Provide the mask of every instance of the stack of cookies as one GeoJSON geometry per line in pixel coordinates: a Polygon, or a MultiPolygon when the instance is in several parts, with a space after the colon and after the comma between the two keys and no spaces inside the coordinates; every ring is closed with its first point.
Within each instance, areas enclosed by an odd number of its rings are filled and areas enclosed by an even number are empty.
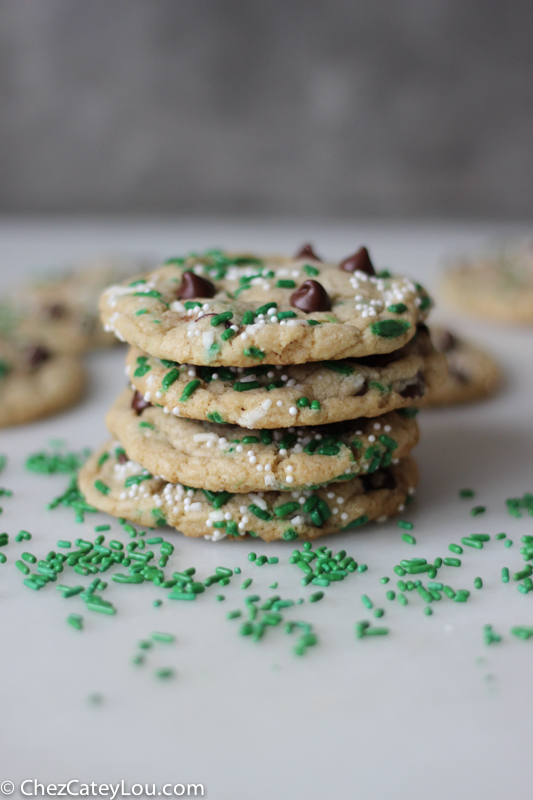
{"type": "Polygon", "coordinates": [[[189,536],[212,539],[250,535],[266,540],[311,539],[400,512],[417,483],[417,467],[408,454],[419,438],[413,402],[442,383],[446,374],[445,357],[433,348],[424,320],[432,303],[422,287],[406,278],[375,271],[365,247],[338,264],[324,263],[307,244],[294,258],[253,256],[213,250],[167,261],[165,265],[130,282],[109,287],[101,298],[101,314],[106,329],[130,344],[126,370],[130,385],[118,398],[106,419],[113,439],[92,456],[80,473],[80,487],[90,503],[112,514],[146,526],[171,525],[189,536]]]}

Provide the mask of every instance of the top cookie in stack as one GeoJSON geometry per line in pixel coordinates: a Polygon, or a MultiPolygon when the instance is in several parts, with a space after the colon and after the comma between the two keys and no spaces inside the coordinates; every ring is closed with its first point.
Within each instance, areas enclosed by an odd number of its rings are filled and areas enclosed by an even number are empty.
{"type": "Polygon", "coordinates": [[[405,345],[415,335],[417,323],[426,318],[431,302],[422,287],[405,278],[392,276],[386,271],[376,275],[365,248],[338,264],[323,263],[305,246],[295,258],[267,257],[263,259],[248,255],[209,251],[201,256],[171,259],[164,266],[129,284],[110,287],[103,295],[100,307],[105,328],[130,343],[159,358],[197,365],[251,367],[259,363],[286,365],[389,353],[405,345]]]}
{"type": "Polygon", "coordinates": [[[416,482],[416,466],[407,456],[419,435],[411,410],[399,411],[445,379],[445,358],[434,350],[423,322],[432,303],[421,286],[385,271],[376,274],[365,247],[338,264],[323,263],[307,245],[293,259],[211,251],[169,260],[164,266],[127,284],[109,287],[100,300],[104,325],[131,346],[126,369],[133,388],[118,399],[106,421],[117,441],[89,460],[79,479],[88,499],[100,508],[145,525],[169,524],[189,535],[216,539],[247,534],[267,539],[312,538],[394,513],[401,508],[416,482]]]}

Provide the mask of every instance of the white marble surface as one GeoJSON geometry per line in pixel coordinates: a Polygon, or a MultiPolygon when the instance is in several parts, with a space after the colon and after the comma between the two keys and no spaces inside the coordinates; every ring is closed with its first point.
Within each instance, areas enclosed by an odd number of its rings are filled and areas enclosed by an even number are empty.
{"type": "MultiPolygon", "coordinates": [[[[123,382],[123,349],[92,355],[87,359],[92,381],[87,398],[77,409],[43,422],[0,432],[0,450],[11,458],[0,483],[14,490],[14,497],[2,499],[1,529],[10,532],[9,563],[0,567],[0,782],[38,778],[44,784],[72,780],[118,783],[201,783],[212,800],[357,798],[406,800],[426,795],[434,800],[526,796],[530,775],[533,641],[523,642],[508,634],[512,624],[533,624],[533,597],[500,582],[500,567],[521,568],[520,535],[532,533],[531,518],[514,519],[506,514],[505,498],[533,490],[532,454],[533,330],[513,330],[455,319],[457,326],[494,352],[506,374],[506,386],[493,401],[467,408],[421,414],[422,442],[416,450],[422,475],[418,499],[406,516],[415,523],[416,548],[403,543],[395,521],[330,538],[331,547],[345,549],[370,569],[329,588],[322,603],[303,605],[285,617],[312,621],[321,643],[300,660],[291,653],[292,638],[274,628],[257,644],[237,635],[239,622],[225,620],[226,611],[243,605],[239,577],[223,590],[227,601],[216,603],[213,589],[191,604],[167,601],[164,593],[149,585],[127,587],[111,583],[106,593],[119,610],[115,618],[88,612],[77,598],[64,600],[51,585],[37,594],[27,589],[13,563],[23,546],[12,543],[20,527],[33,532],[30,550],[41,556],[60,539],[88,535],[104,515],[91,515],[85,525],[74,524],[70,509],[45,510],[45,503],[64,488],[66,477],[29,474],[23,468],[24,458],[54,438],[67,439],[70,448],[96,445],[105,435],[103,415],[123,382]],[[433,617],[423,615],[423,599],[411,592],[407,608],[385,600],[385,590],[396,585],[392,567],[403,557],[446,555],[448,544],[475,530],[493,535],[504,530],[515,543],[508,551],[494,539],[481,551],[465,551],[462,569],[443,568],[438,578],[472,592],[468,603],[433,602],[433,617]],[[359,598],[364,592],[385,608],[389,637],[354,641],[353,622],[369,617],[359,598]],[[144,667],[131,666],[137,643],[155,629],[175,633],[176,644],[154,646],[144,667]],[[458,500],[457,489],[471,485],[488,513],[472,520],[469,501],[458,500]],[[490,647],[483,645],[482,625],[491,623],[505,640],[490,647]],[[80,634],[65,623],[68,612],[82,612],[87,626],[80,634]],[[158,666],[174,666],[177,679],[164,684],[152,674],[158,666]],[[483,576],[485,587],[476,592],[471,585],[476,574],[483,576]],[[94,708],[87,696],[101,692],[103,704],[94,708]],[[383,574],[392,577],[387,588],[378,583],[383,574]],[[153,608],[152,599],[165,597],[163,607],[153,608]]],[[[165,255],[216,244],[291,251],[310,238],[320,252],[339,257],[366,242],[380,265],[406,271],[433,287],[439,260],[447,254],[477,246],[496,230],[486,227],[263,225],[179,221],[162,223],[24,222],[4,220],[0,225],[0,265],[2,286],[61,260],[107,251],[165,255]]],[[[269,597],[268,584],[277,579],[282,597],[306,597],[310,592],[299,585],[300,572],[288,563],[292,544],[253,545],[254,550],[280,556],[281,564],[260,569],[246,562],[251,543],[189,541],[175,534],[174,570],[194,564],[203,577],[219,564],[241,567],[254,581],[250,590],[269,597]]]]}

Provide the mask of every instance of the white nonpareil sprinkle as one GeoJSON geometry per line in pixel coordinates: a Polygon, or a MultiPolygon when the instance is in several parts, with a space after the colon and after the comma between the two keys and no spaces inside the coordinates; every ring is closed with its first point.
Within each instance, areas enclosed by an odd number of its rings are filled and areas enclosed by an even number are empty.
{"type": "Polygon", "coordinates": [[[298,410],[295,406],[289,408],[289,414],[292,416],[296,416],[298,412],[298,410]]]}

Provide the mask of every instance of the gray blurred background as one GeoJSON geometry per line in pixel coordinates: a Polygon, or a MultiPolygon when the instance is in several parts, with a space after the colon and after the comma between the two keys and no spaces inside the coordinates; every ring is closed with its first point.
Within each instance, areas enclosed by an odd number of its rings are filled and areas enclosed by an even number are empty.
{"type": "Polygon", "coordinates": [[[533,0],[219,0],[0,0],[0,213],[194,214],[345,218],[357,217],[529,219],[533,210],[533,0]]]}

